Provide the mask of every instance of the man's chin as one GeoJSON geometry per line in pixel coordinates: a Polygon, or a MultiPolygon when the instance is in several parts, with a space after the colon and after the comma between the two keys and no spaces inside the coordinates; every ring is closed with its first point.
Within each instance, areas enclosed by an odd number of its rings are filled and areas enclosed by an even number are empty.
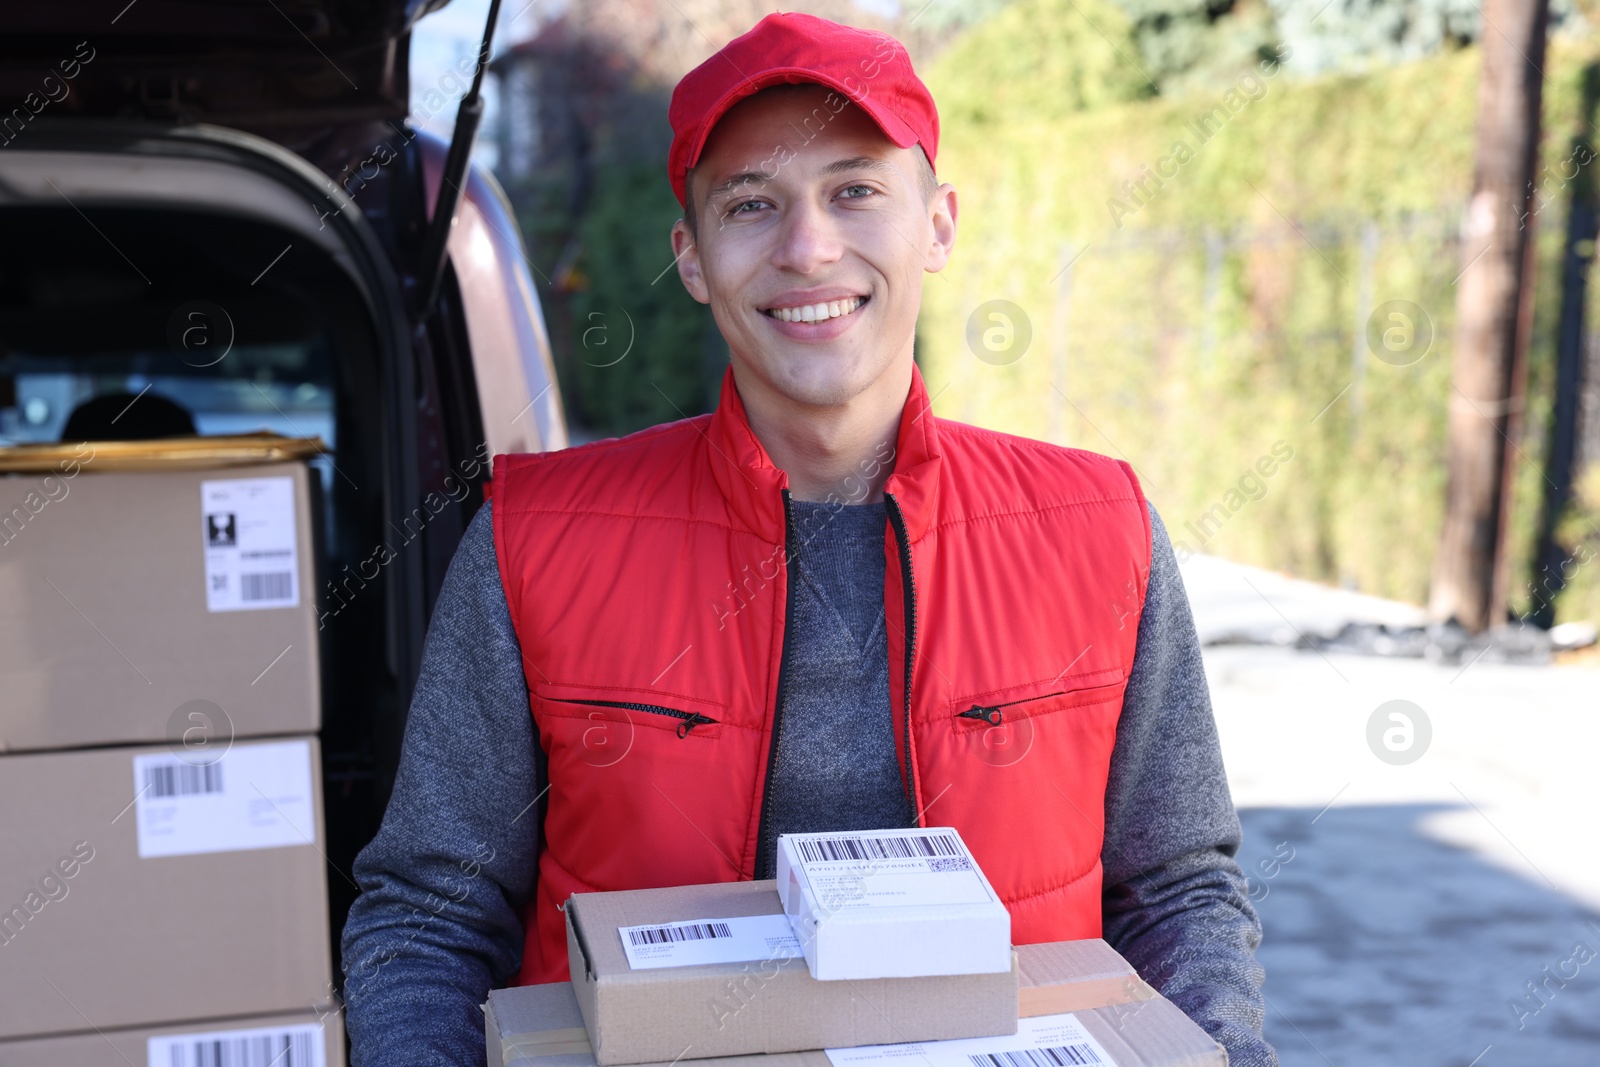
{"type": "Polygon", "coordinates": [[[831,408],[847,404],[869,388],[876,377],[855,356],[831,352],[808,345],[798,352],[767,352],[756,372],[772,390],[794,405],[809,408],[831,408]]]}

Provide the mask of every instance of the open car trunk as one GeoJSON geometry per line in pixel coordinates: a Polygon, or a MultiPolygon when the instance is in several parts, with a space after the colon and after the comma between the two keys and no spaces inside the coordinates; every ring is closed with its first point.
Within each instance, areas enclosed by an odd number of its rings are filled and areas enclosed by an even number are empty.
{"type": "Polygon", "coordinates": [[[516,224],[493,177],[474,169],[464,175],[438,301],[422,308],[416,278],[446,146],[407,125],[409,30],[442,0],[60,0],[9,10],[0,39],[0,446],[157,432],[231,434],[265,429],[324,442],[313,468],[320,653],[324,802],[335,974],[342,922],[356,891],[349,874],[354,855],[376,832],[392,783],[431,606],[461,534],[483,500],[490,454],[564,447],[567,438],[541,313],[516,224]]]}
{"type": "MultiPolygon", "coordinates": [[[[122,123],[39,125],[0,153],[0,428],[0,448],[27,442],[134,437],[181,413],[201,436],[268,429],[293,437],[319,436],[327,449],[311,463],[319,508],[318,586],[309,593],[324,614],[327,583],[362,566],[419,499],[416,355],[392,265],[362,213],[307,163],[271,143],[239,132],[209,127],[150,129],[122,123]]],[[[324,770],[329,858],[344,871],[381,816],[425,627],[428,572],[447,560],[478,499],[467,497],[427,524],[422,551],[403,551],[321,628],[324,770]]],[[[329,878],[335,939],[353,892],[346,878],[329,878]]]]}

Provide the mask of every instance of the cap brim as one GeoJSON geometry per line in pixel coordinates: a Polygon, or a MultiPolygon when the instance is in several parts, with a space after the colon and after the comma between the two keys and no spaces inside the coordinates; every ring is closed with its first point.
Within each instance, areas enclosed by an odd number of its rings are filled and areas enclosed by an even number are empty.
{"type": "MultiPolygon", "coordinates": [[[[688,153],[686,171],[697,165],[707,140],[721,118],[738,102],[766,88],[781,84],[818,84],[842,93],[871,117],[892,143],[901,148],[911,147],[919,142],[911,127],[885,104],[872,98],[870,92],[858,98],[841,81],[805,68],[783,67],[770,69],[746,78],[726,93],[710,108],[698,134],[688,153]]],[[[685,200],[689,192],[685,183],[685,200]]]]}

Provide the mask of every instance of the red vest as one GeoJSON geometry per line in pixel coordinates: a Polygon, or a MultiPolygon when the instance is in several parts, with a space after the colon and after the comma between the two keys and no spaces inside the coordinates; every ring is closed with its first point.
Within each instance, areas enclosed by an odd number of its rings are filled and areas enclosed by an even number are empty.
{"type": "MultiPolygon", "coordinates": [[[[518,985],[568,978],[562,905],[571,893],[752,879],[757,871],[781,690],[790,539],[788,485],[751,430],[729,370],[717,412],[570,450],[495,457],[493,536],[550,778],[535,897],[526,911],[527,942],[518,985]]],[[[885,579],[891,710],[905,789],[921,825],[956,826],[1011,911],[1015,944],[1099,936],[1105,786],[1148,577],[1150,526],[1144,498],[1129,465],[1094,454],[984,430],[934,417],[920,374],[914,371],[886,484],[885,579]]]]}

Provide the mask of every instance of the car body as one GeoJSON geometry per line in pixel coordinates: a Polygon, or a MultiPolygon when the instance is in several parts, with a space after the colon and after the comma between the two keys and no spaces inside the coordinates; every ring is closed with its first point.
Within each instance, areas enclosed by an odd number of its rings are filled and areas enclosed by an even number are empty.
{"type": "Polygon", "coordinates": [[[67,1],[12,7],[0,21],[0,445],[59,439],[72,409],[100,394],[154,394],[188,410],[199,434],[268,430],[323,439],[327,450],[310,464],[319,476],[319,588],[361,568],[373,549],[412,519],[421,533],[348,608],[327,614],[322,630],[324,775],[329,859],[346,877],[329,877],[334,943],[353,894],[349,863],[375,830],[387,800],[429,612],[457,543],[483,498],[492,454],[562,448],[568,440],[540,305],[515,219],[492,175],[474,166],[464,179],[438,300],[419,306],[419,261],[448,146],[409,123],[408,48],[412,26],[443,0],[309,0],[262,3],[143,0],[124,6],[67,1]]]}

